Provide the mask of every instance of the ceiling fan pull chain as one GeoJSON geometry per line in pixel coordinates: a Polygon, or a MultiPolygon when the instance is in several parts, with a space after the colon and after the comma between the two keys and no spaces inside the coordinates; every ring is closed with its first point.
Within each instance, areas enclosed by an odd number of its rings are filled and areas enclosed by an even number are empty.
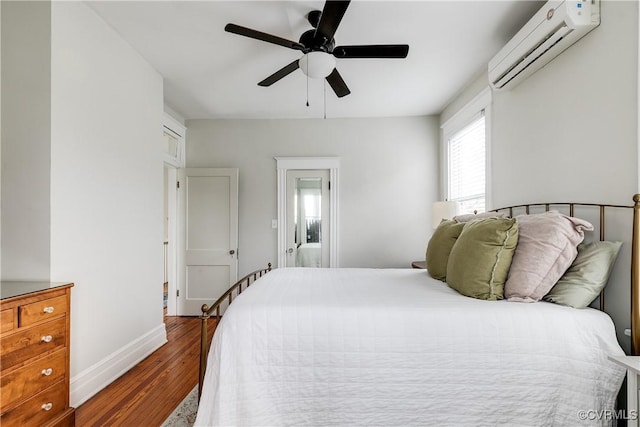
{"type": "Polygon", "coordinates": [[[324,104],[324,118],[326,121],[326,80],[323,80],[323,86],[324,104]]]}
{"type": "MultiPolygon", "coordinates": [[[[309,77],[310,76],[306,75],[306,106],[309,107],[309,77]]],[[[307,67],[308,65],[308,56],[305,56],[305,60],[307,63],[307,67]]]]}
{"type": "Polygon", "coordinates": [[[306,80],[306,106],[309,107],[309,78],[307,75],[306,80]]]}

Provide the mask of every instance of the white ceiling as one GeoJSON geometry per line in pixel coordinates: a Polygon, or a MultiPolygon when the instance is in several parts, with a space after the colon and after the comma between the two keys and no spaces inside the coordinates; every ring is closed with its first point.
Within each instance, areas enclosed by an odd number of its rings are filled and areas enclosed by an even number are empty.
{"type": "Polygon", "coordinates": [[[165,104],[187,119],[204,118],[298,118],[325,117],[373,117],[427,115],[438,114],[463,86],[479,75],[489,60],[541,6],[541,1],[510,0],[490,1],[352,1],[335,35],[336,45],[371,44],[410,44],[407,59],[337,59],[337,67],[352,93],[339,100],[324,80],[308,80],[309,104],[307,108],[307,79],[299,69],[270,87],[258,87],[257,83],[300,56],[298,51],[225,32],[224,25],[233,23],[296,41],[303,32],[311,27],[305,16],[312,9],[322,9],[324,1],[300,1],[88,1],[89,5],[145,58],[163,76],[165,104]]]}

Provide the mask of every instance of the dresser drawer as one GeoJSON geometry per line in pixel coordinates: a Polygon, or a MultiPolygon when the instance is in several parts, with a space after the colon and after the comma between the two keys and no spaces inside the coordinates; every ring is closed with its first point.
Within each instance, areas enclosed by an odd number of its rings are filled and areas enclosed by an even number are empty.
{"type": "Polygon", "coordinates": [[[0,418],[0,423],[2,427],[25,426],[40,426],[44,424],[49,420],[66,410],[67,399],[65,395],[66,389],[64,381],[61,381],[48,388],[11,410],[4,414],[0,418]]]}
{"type": "Polygon", "coordinates": [[[66,349],[60,349],[48,357],[36,361],[11,372],[0,377],[0,409],[0,413],[19,401],[35,394],[51,386],[58,381],[65,378],[66,370],[66,349]]]}
{"type": "Polygon", "coordinates": [[[47,320],[54,317],[67,313],[67,300],[66,296],[61,296],[24,305],[19,307],[19,327],[26,327],[38,322],[47,320]]]}
{"type": "Polygon", "coordinates": [[[66,318],[63,317],[58,319],[43,323],[19,332],[5,336],[0,339],[1,369],[3,371],[19,363],[25,362],[34,357],[39,356],[46,352],[65,347],[66,341],[66,318]]]}
{"type": "Polygon", "coordinates": [[[0,312],[0,333],[7,332],[13,330],[15,326],[14,323],[14,309],[6,309],[1,311],[0,312]]]}

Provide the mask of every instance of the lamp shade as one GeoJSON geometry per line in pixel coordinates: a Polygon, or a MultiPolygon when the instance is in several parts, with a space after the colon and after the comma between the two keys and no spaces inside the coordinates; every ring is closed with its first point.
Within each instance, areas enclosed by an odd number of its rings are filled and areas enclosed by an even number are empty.
{"type": "Polygon", "coordinates": [[[440,223],[443,219],[450,219],[457,215],[459,210],[459,203],[455,201],[438,201],[433,204],[432,209],[432,227],[433,229],[437,228],[440,223]]]}
{"type": "Polygon", "coordinates": [[[298,61],[300,68],[304,74],[311,78],[325,78],[334,70],[336,62],[334,56],[325,52],[313,51],[303,55],[303,57],[298,61]]]}

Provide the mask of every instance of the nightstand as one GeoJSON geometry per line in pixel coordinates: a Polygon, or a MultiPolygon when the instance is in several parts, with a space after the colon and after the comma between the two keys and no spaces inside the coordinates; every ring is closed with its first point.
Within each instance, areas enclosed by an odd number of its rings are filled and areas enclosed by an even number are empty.
{"type": "Polygon", "coordinates": [[[419,269],[426,269],[426,261],[413,261],[411,264],[412,268],[419,269]]]}
{"type": "Polygon", "coordinates": [[[638,402],[638,389],[640,373],[640,356],[609,356],[608,359],[626,368],[627,370],[627,422],[629,427],[638,427],[638,411],[639,407],[638,402]]]}

